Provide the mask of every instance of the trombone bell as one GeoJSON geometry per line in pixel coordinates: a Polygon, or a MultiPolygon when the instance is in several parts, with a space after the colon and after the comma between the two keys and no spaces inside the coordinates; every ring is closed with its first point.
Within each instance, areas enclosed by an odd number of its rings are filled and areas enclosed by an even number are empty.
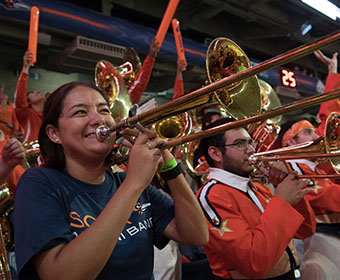
{"type": "MultiPolygon", "coordinates": [[[[220,103],[224,110],[226,110],[229,115],[236,119],[243,119],[261,113],[261,98],[259,82],[256,76],[252,76],[243,80],[235,82],[220,90],[214,92],[214,98],[220,103]]],[[[250,62],[248,58],[241,48],[234,42],[226,38],[221,37],[215,39],[208,47],[206,59],[206,68],[209,81],[211,83],[219,81],[226,77],[231,76],[250,67],[250,62]]]]}
{"type": "Polygon", "coordinates": [[[126,86],[124,80],[121,75],[117,70],[109,61],[102,60],[97,63],[95,70],[95,81],[96,85],[103,90],[106,94],[109,100],[110,110],[112,115],[116,122],[121,120],[127,117],[130,109],[132,105],[129,94],[126,86]]]}
{"type": "MultiPolygon", "coordinates": [[[[325,149],[326,153],[331,154],[335,154],[340,152],[340,114],[335,112],[332,112],[328,117],[326,121],[324,134],[325,140],[325,149]]],[[[334,156],[329,159],[333,168],[337,174],[340,174],[340,156],[334,156]]]]}
{"type": "Polygon", "coordinates": [[[118,66],[114,66],[109,62],[105,60],[101,60],[96,64],[95,71],[95,82],[96,86],[102,89],[106,94],[109,100],[109,102],[111,113],[116,122],[128,117],[130,108],[132,107],[132,105],[128,91],[141,67],[140,60],[136,52],[133,48],[128,48],[124,56],[124,63],[118,66]]]}
{"type": "Polygon", "coordinates": [[[173,117],[166,119],[156,123],[154,129],[156,132],[160,137],[168,140],[175,139],[183,135],[184,129],[184,124],[179,117],[173,117]]]}

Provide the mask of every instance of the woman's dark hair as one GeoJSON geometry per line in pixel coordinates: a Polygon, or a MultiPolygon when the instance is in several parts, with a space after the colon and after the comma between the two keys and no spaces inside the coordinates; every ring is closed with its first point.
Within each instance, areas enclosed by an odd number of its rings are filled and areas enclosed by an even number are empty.
{"type": "MultiPolygon", "coordinates": [[[[222,133],[209,137],[204,138],[200,140],[199,148],[200,154],[204,156],[210,167],[215,167],[213,159],[210,156],[208,152],[208,147],[213,146],[217,147],[222,151],[220,152],[225,153],[225,148],[223,145],[225,144],[224,133],[223,131],[222,133]]],[[[230,118],[222,118],[213,122],[204,129],[205,130],[234,121],[236,121],[234,119],[230,118]]]]}
{"type": "Polygon", "coordinates": [[[70,91],[78,87],[86,87],[91,88],[99,92],[104,98],[108,105],[108,100],[106,95],[99,89],[94,85],[90,83],[78,82],[71,82],[61,86],[52,93],[47,99],[44,105],[43,114],[43,119],[42,124],[40,128],[38,137],[40,148],[41,155],[44,163],[43,165],[46,167],[61,169],[65,168],[66,161],[62,145],[52,142],[48,136],[46,132],[46,127],[50,124],[58,128],[58,124],[61,113],[64,105],[64,101],[70,91]]]}

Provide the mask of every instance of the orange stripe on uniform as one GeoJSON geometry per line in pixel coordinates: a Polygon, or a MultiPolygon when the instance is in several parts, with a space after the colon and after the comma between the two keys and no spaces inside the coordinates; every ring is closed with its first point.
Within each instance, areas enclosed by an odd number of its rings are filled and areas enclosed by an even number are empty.
{"type": "Polygon", "coordinates": [[[90,25],[105,29],[109,29],[109,26],[92,21],[81,17],[66,13],[50,9],[49,8],[39,7],[39,8],[41,11],[56,15],[76,20],[90,25]]]}

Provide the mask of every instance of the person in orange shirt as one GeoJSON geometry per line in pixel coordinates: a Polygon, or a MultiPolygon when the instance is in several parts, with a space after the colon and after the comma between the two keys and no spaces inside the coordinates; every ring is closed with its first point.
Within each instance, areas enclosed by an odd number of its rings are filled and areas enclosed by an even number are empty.
{"type": "Polygon", "coordinates": [[[33,141],[38,139],[38,135],[39,131],[42,121],[42,112],[44,104],[46,99],[44,95],[40,91],[36,90],[27,92],[27,86],[29,75],[29,70],[31,66],[31,62],[33,58],[31,52],[27,49],[23,58],[23,65],[22,70],[17,83],[15,95],[15,113],[18,120],[23,130],[23,143],[29,143],[33,141]]]}
{"type": "MultiPolygon", "coordinates": [[[[330,179],[324,178],[312,178],[309,186],[313,190],[305,196],[310,202],[316,216],[317,227],[314,235],[304,241],[304,251],[301,264],[301,280],[315,280],[338,279],[340,272],[340,265],[338,260],[340,259],[340,232],[339,228],[340,222],[340,186],[330,179]]],[[[287,147],[312,141],[317,141],[319,137],[314,126],[307,119],[302,119],[297,121],[290,121],[283,125],[278,138],[282,147],[287,147]]],[[[324,167],[320,168],[320,164],[316,161],[304,159],[288,160],[287,163],[289,167],[297,172],[301,175],[307,175],[326,174],[324,167]]]]}
{"type": "Polygon", "coordinates": [[[0,92],[0,129],[2,132],[4,136],[2,140],[6,140],[10,138],[10,136],[15,136],[19,135],[20,131],[19,130],[19,125],[18,121],[14,112],[14,108],[13,104],[8,101],[8,95],[5,93],[4,88],[4,84],[2,84],[0,92]]]}
{"type": "MultiPolygon", "coordinates": [[[[340,189],[339,180],[323,179],[311,179],[310,187],[314,190],[305,196],[310,202],[312,207],[315,212],[317,225],[316,230],[316,234],[304,241],[304,251],[301,264],[301,279],[306,280],[338,279],[340,271],[340,266],[338,261],[340,257],[339,251],[340,247],[340,231],[338,230],[340,222],[340,202],[338,198],[340,197],[340,189]]],[[[286,147],[304,143],[310,141],[318,141],[319,137],[323,137],[327,118],[331,112],[335,112],[340,113],[340,99],[335,99],[321,104],[318,115],[320,123],[317,128],[311,123],[311,119],[304,117],[299,117],[288,121],[282,125],[277,142],[280,147],[286,147]]],[[[331,174],[335,173],[331,165],[323,162],[319,163],[312,160],[300,159],[287,161],[288,166],[302,175],[331,174]]],[[[325,86],[324,93],[340,87],[340,76],[337,72],[338,63],[336,53],[330,58],[325,56],[320,50],[314,53],[316,57],[328,67],[328,75],[325,86]]]]}
{"type": "MultiPolygon", "coordinates": [[[[304,197],[311,189],[306,186],[308,181],[297,179],[296,174],[292,173],[283,179],[283,171],[272,169],[270,173],[273,184],[277,186],[274,195],[268,186],[254,181],[249,177],[253,170],[253,166],[249,162],[249,157],[256,151],[256,145],[245,128],[239,127],[217,135],[201,139],[200,148],[210,167],[208,176],[209,182],[198,191],[196,195],[205,214],[209,230],[209,242],[205,247],[205,251],[215,278],[213,279],[296,279],[299,274],[295,247],[292,241],[292,237],[303,238],[311,236],[315,231],[315,217],[309,203],[304,197]]],[[[227,123],[233,120],[223,118],[206,127],[208,129],[227,123]]]]}
{"type": "MultiPolygon", "coordinates": [[[[160,43],[154,39],[151,43],[149,53],[144,62],[142,67],[138,73],[133,83],[128,90],[132,104],[137,104],[140,100],[144,91],[145,91],[149,82],[154,64],[157,56],[160,49],[160,43]]],[[[174,93],[173,100],[183,95],[184,91],[182,71],[186,70],[187,64],[185,60],[180,60],[182,61],[177,61],[177,66],[176,77],[174,87],[174,93]]]]}

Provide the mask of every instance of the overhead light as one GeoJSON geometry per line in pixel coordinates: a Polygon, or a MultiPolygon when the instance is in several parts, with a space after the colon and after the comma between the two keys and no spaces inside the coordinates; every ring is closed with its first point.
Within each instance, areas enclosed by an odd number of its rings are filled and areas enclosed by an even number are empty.
{"type": "Polygon", "coordinates": [[[334,20],[335,20],[340,17],[340,10],[337,6],[330,2],[326,0],[300,0],[304,3],[315,9],[334,20]]]}
{"type": "Polygon", "coordinates": [[[307,21],[303,23],[300,28],[301,32],[301,33],[304,37],[312,28],[312,25],[307,21]]]}

